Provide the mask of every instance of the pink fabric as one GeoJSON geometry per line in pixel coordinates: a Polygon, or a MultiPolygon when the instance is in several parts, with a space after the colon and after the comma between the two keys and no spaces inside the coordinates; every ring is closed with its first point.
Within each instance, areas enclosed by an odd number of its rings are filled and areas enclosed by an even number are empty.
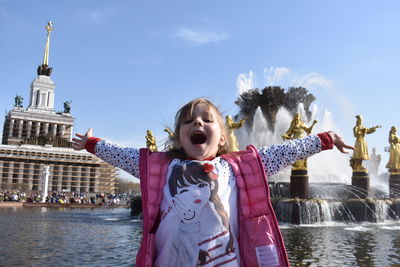
{"type": "Polygon", "coordinates": [[[140,248],[136,258],[136,266],[153,266],[153,261],[155,257],[155,233],[159,224],[160,208],[163,195],[163,187],[165,183],[168,167],[171,160],[166,153],[158,152],[151,152],[147,149],[140,149],[140,182],[142,199],[143,221],[143,235],[140,248]]]}
{"type": "Polygon", "coordinates": [[[268,184],[264,169],[260,158],[256,150],[253,146],[249,146],[246,151],[241,151],[237,153],[224,155],[222,157],[228,161],[232,167],[234,173],[235,173],[237,185],[239,190],[239,224],[240,230],[239,237],[239,241],[241,261],[241,266],[258,266],[256,251],[257,247],[272,245],[276,246],[279,263],[275,266],[284,267],[289,267],[289,262],[283,240],[271,202],[268,184]]]}

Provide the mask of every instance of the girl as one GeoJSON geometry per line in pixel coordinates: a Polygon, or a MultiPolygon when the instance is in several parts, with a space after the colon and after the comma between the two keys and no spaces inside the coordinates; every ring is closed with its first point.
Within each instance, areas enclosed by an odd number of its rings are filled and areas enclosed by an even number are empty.
{"type": "Polygon", "coordinates": [[[272,175],[298,160],[306,158],[325,149],[331,149],[334,145],[344,154],[344,148],[355,149],[344,143],[341,137],[332,132],[328,132],[309,136],[269,147],[262,147],[257,150],[250,145],[245,151],[231,152],[227,132],[221,115],[217,108],[207,99],[199,98],[191,101],[179,110],[175,118],[175,129],[173,137],[170,141],[168,152],[151,152],[147,149],[126,148],[92,136],[92,128],[85,135],[76,134],[78,138],[73,139],[73,147],[77,150],[85,149],[111,164],[127,171],[141,180],[143,211],[143,238],[137,257],[137,266],[194,266],[198,265],[223,266],[289,266],[284,244],[270,200],[266,175],[272,175]],[[198,168],[196,172],[186,170],[191,168],[192,164],[198,168]],[[212,201],[212,195],[219,196],[212,201]],[[199,176],[209,176],[205,179],[199,176]]]}

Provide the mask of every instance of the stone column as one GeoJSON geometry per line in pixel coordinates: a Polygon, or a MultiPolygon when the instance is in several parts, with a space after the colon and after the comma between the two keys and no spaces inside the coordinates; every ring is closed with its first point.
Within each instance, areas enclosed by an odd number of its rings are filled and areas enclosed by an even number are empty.
{"type": "Polygon", "coordinates": [[[76,180],[76,187],[79,193],[81,191],[81,187],[80,189],[81,184],[82,172],[82,168],[81,166],[77,166],[77,170],[75,175],[76,177],[75,176],[76,180]]]}
{"type": "Polygon", "coordinates": [[[69,128],[68,133],[68,140],[71,141],[72,141],[72,137],[74,137],[72,135],[73,131],[73,127],[72,124],[69,128]]]}
{"type": "Polygon", "coordinates": [[[37,122],[36,125],[36,134],[35,132],[36,137],[39,137],[40,134],[41,122],[37,122]]]}
{"type": "Polygon", "coordinates": [[[88,181],[89,180],[88,184],[89,188],[89,192],[96,192],[95,189],[95,184],[96,178],[95,180],[96,171],[95,167],[89,167],[89,177],[88,181]]]}
{"type": "MultiPolygon", "coordinates": [[[[41,192],[43,192],[43,183],[42,183],[44,175],[44,164],[37,164],[39,167],[38,172],[38,176],[36,181],[37,183],[38,188],[37,190],[41,192]]],[[[43,198],[43,195],[42,196],[43,198]]]]}
{"type": "Polygon", "coordinates": [[[32,121],[28,121],[27,124],[27,138],[30,138],[32,133],[31,130],[32,132],[32,121]]]}
{"type": "Polygon", "coordinates": [[[13,188],[10,186],[12,186],[13,174],[15,170],[14,169],[14,162],[10,161],[9,164],[9,170],[7,178],[8,187],[9,189],[13,188]]]}
{"type": "Polygon", "coordinates": [[[62,190],[62,186],[63,170],[63,166],[61,165],[58,166],[58,171],[55,173],[53,174],[58,176],[56,176],[57,178],[57,191],[61,192],[62,190]]]}
{"type": "Polygon", "coordinates": [[[18,131],[18,138],[21,138],[22,137],[23,125],[23,120],[19,120],[18,131]]]}
{"type": "Polygon", "coordinates": [[[3,167],[3,161],[0,161],[0,189],[2,188],[2,184],[1,186],[2,181],[3,167]]]}
{"type": "Polygon", "coordinates": [[[29,175],[28,186],[29,190],[32,190],[33,186],[33,182],[34,168],[34,163],[29,163],[29,175]]]}
{"type": "Polygon", "coordinates": [[[45,123],[44,130],[44,135],[46,136],[48,134],[49,130],[49,123],[45,123]]]}
{"type": "Polygon", "coordinates": [[[90,167],[86,167],[85,170],[85,174],[84,172],[85,178],[85,185],[84,183],[85,192],[89,192],[90,190],[90,167]]]}
{"type": "Polygon", "coordinates": [[[24,162],[20,162],[19,164],[18,177],[18,184],[21,185],[23,184],[23,180],[24,168],[24,162]]]}
{"type": "Polygon", "coordinates": [[[11,119],[10,121],[9,128],[9,132],[8,136],[11,137],[13,136],[14,124],[15,120],[14,122],[14,119],[11,119]]]}
{"type": "Polygon", "coordinates": [[[52,135],[52,136],[56,137],[57,131],[57,124],[53,124],[52,135]]]}
{"type": "Polygon", "coordinates": [[[94,192],[99,192],[99,184],[100,172],[100,168],[98,167],[93,167],[95,168],[94,171],[95,174],[94,179],[94,183],[93,183],[90,185],[94,187],[94,192]]]}
{"type": "Polygon", "coordinates": [[[88,167],[87,170],[87,184],[86,188],[87,192],[90,192],[91,190],[91,182],[90,184],[91,176],[91,167],[88,167]]]}
{"type": "Polygon", "coordinates": [[[86,176],[86,172],[85,167],[79,167],[80,171],[78,174],[79,176],[80,188],[80,192],[86,192],[85,189],[86,181],[87,177],[86,176]]]}
{"type": "Polygon", "coordinates": [[[66,131],[66,126],[65,125],[61,125],[61,136],[63,139],[66,131]]]}
{"type": "Polygon", "coordinates": [[[73,178],[72,177],[73,173],[72,172],[72,166],[68,166],[67,177],[66,175],[67,179],[67,190],[70,191],[71,191],[71,183],[73,178]]]}

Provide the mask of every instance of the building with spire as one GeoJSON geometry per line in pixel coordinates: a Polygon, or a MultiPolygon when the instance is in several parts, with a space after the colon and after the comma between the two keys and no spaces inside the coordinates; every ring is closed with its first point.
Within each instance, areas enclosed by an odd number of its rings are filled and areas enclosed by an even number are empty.
{"type": "Polygon", "coordinates": [[[50,22],[46,25],[47,37],[43,61],[37,69],[37,76],[31,84],[29,105],[25,110],[22,103],[23,97],[16,95],[13,109],[9,111],[5,118],[3,130],[2,143],[0,147],[0,190],[15,190],[28,191],[43,190],[42,182],[45,166],[50,166],[49,186],[48,191],[87,192],[115,192],[117,184],[117,176],[115,168],[89,153],[81,151],[73,151],[71,142],[73,133],[74,119],[71,114],[70,101],[64,102],[64,109],[61,113],[54,110],[55,84],[50,77],[52,69],[49,65],[49,57],[50,35],[53,29],[53,24],[50,22]]]}

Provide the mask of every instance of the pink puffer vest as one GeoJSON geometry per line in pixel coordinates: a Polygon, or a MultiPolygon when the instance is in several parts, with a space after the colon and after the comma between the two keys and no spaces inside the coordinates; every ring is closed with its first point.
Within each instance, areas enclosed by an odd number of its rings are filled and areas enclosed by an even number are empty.
{"type": "MultiPolygon", "coordinates": [[[[234,172],[239,192],[239,239],[241,266],[245,267],[256,266],[270,266],[285,267],[289,266],[288,259],[276,217],[270,201],[268,185],[264,169],[259,156],[256,150],[253,146],[249,146],[246,151],[242,151],[232,154],[221,156],[230,163],[234,172]]],[[[168,167],[171,160],[166,153],[158,152],[151,152],[147,149],[140,149],[140,169],[143,216],[143,236],[138,254],[136,260],[136,266],[144,267],[148,267],[152,266],[155,258],[155,235],[160,219],[160,207],[163,195],[163,188],[165,184],[168,167]]]]}

